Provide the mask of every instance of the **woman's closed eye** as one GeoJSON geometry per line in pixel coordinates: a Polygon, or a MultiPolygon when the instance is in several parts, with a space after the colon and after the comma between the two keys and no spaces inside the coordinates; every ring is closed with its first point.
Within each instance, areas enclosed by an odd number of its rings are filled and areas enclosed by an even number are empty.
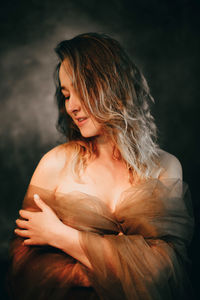
{"type": "Polygon", "coordinates": [[[62,95],[64,99],[65,100],[69,100],[70,99],[70,95],[66,95],[62,94],[62,95]]]}

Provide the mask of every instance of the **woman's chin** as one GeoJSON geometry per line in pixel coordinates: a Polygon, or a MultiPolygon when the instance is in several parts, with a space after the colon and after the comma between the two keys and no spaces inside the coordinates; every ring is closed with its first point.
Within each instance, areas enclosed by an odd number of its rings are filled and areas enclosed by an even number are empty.
{"type": "Polygon", "coordinates": [[[80,132],[82,136],[82,137],[86,138],[90,138],[95,137],[100,135],[101,134],[97,131],[92,131],[80,130],[80,132]]]}

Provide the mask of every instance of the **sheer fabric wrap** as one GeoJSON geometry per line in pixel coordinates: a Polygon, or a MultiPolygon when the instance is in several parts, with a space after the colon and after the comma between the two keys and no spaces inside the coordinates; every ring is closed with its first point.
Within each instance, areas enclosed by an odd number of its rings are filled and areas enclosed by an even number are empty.
{"type": "Polygon", "coordinates": [[[122,193],[114,212],[111,212],[103,200],[88,194],[74,191],[67,194],[56,193],[52,191],[48,191],[32,185],[28,189],[23,204],[23,209],[37,210],[32,197],[36,192],[56,213],[63,223],[80,230],[80,243],[92,266],[92,270],[87,268],[73,258],[61,251],[52,247],[44,246],[22,246],[23,239],[15,237],[11,246],[12,267],[10,274],[10,284],[14,299],[76,299],[76,296],[69,297],[73,287],[77,289],[82,289],[77,299],[116,299],[152,300],[189,299],[191,295],[190,283],[187,276],[187,267],[188,263],[187,248],[191,240],[193,232],[193,218],[192,207],[189,190],[186,183],[178,179],[150,179],[129,188],[122,193]]]}

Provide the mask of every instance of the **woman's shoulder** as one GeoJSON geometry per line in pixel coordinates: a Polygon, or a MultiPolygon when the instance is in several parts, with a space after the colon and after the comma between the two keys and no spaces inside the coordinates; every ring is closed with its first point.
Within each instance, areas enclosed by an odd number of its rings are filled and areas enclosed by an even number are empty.
{"type": "Polygon", "coordinates": [[[159,178],[177,178],[182,179],[182,167],[180,162],[178,158],[174,155],[162,149],[159,149],[158,153],[159,155],[159,161],[160,171],[159,178]]]}
{"type": "Polygon", "coordinates": [[[32,176],[30,184],[42,187],[51,190],[55,188],[56,187],[60,177],[69,160],[70,152],[70,146],[68,143],[64,143],[53,148],[44,155],[41,159],[32,176]]]}
{"type": "Polygon", "coordinates": [[[55,147],[50,150],[41,158],[40,163],[44,163],[47,167],[56,166],[54,167],[58,169],[61,168],[66,164],[67,157],[69,156],[70,148],[68,143],[63,143],[65,144],[61,144],[55,147]]]}

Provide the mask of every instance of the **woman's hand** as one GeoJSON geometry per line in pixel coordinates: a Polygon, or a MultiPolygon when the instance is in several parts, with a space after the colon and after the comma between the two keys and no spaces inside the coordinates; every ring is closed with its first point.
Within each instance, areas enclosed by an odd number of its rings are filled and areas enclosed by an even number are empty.
{"type": "Polygon", "coordinates": [[[54,235],[59,229],[63,224],[56,215],[51,208],[42,201],[39,196],[35,194],[34,196],[34,200],[36,204],[41,210],[41,212],[32,212],[25,210],[20,210],[19,212],[20,216],[27,220],[16,219],[16,223],[19,228],[15,229],[15,233],[21,237],[26,238],[23,243],[26,245],[45,245],[48,244],[49,246],[54,235]]]}

